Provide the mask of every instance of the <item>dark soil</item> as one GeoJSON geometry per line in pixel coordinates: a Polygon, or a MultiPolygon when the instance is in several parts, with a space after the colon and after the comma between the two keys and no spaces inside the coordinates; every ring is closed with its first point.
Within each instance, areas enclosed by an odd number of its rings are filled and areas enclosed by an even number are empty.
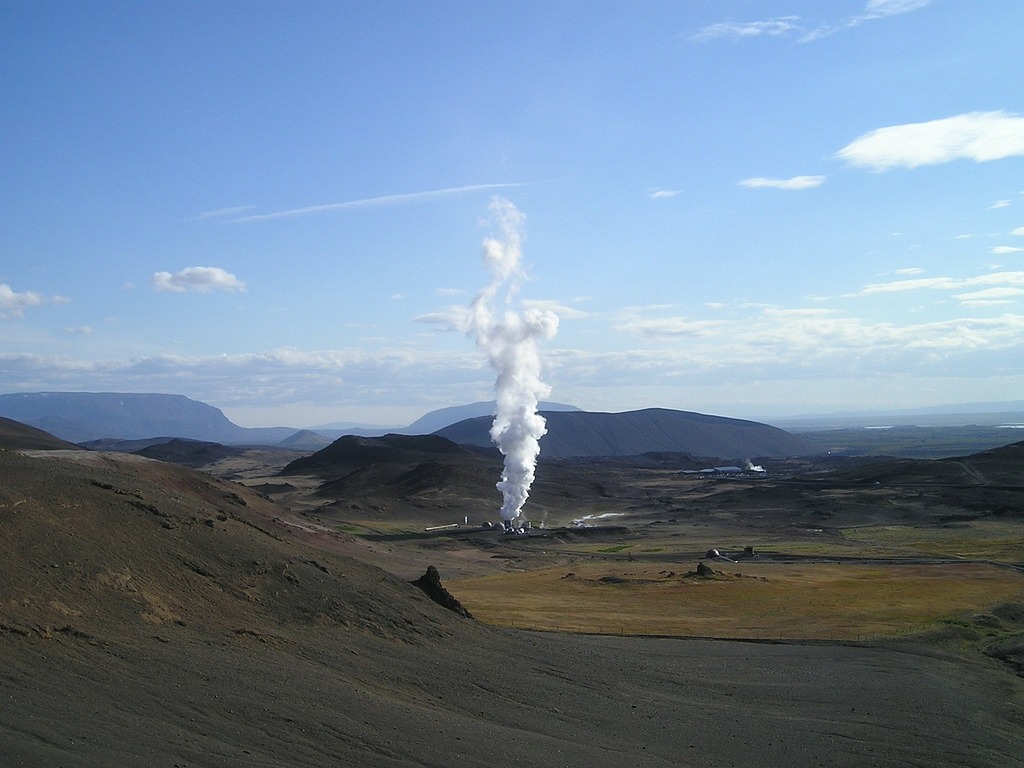
{"type": "MultiPolygon", "coordinates": [[[[883,646],[765,643],[540,634],[489,627],[441,607],[407,581],[347,555],[365,546],[246,487],[181,467],[132,456],[81,451],[0,452],[0,766],[371,766],[733,766],[737,765],[1024,766],[1024,683],[999,658],[961,654],[954,643],[908,641],[883,646]]],[[[992,615],[1006,626],[1012,606],[992,615]]],[[[620,481],[605,476],[605,489],[620,481]]]]}

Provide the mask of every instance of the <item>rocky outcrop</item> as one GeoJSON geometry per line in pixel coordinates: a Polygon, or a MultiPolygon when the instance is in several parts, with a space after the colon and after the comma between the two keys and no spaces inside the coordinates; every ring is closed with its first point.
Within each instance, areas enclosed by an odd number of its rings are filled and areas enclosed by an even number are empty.
{"type": "Polygon", "coordinates": [[[467,618],[472,618],[470,612],[442,585],[438,571],[435,566],[429,565],[423,576],[411,583],[423,591],[429,598],[443,607],[455,612],[467,618]]]}

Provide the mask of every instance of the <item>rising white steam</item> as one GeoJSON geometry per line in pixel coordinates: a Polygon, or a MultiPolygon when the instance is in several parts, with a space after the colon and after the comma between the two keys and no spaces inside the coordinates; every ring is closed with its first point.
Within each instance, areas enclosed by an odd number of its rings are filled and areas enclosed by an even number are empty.
{"type": "Polygon", "coordinates": [[[537,411],[538,401],[549,394],[550,389],[540,378],[541,364],[536,341],[541,338],[552,338],[557,331],[558,318],[553,312],[536,308],[515,308],[514,303],[519,281],[524,275],[521,263],[521,232],[525,216],[507,199],[495,197],[489,205],[500,235],[483,240],[483,260],[491,275],[491,281],[471,303],[466,320],[465,330],[485,353],[497,375],[495,386],[497,410],[489,435],[505,458],[501,481],[496,486],[504,498],[500,515],[510,528],[519,517],[534,479],[537,460],[540,450],[539,440],[546,432],[545,420],[537,411]],[[503,291],[504,309],[495,307],[503,291]]]}

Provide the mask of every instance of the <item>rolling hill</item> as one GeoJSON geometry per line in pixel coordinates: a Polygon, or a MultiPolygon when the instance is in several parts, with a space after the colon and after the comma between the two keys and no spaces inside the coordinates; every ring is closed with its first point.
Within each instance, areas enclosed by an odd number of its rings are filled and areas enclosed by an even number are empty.
{"type": "Polygon", "coordinates": [[[47,432],[8,418],[0,417],[0,449],[16,450],[21,449],[48,450],[57,450],[78,449],[78,446],[59,439],[47,432]]]}

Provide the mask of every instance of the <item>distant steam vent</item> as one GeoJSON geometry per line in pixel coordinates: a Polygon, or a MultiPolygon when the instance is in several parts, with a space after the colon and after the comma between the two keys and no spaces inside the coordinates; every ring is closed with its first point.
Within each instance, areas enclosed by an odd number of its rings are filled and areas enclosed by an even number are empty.
{"type": "Polygon", "coordinates": [[[495,372],[496,413],[490,431],[490,438],[504,456],[504,469],[497,487],[504,497],[500,513],[506,529],[522,527],[517,524],[534,479],[541,438],[546,434],[546,419],[537,412],[538,401],[549,394],[550,389],[541,379],[541,362],[537,347],[537,339],[553,337],[557,331],[558,317],[553,312],[533,307],[516,310],[511,308],[520,280],[524,275],[521,263],[521,231],[525,218],[512,203],[496,197],[490,205],[501,234],[500,238],[486,238],[483,243],[483,259],[492,276],[491,281],[473,301],[466,316],[464,329],[484,352],[495,372]],[[506,309],[500,313],[495,305],[503,289],[506,309]]]}

